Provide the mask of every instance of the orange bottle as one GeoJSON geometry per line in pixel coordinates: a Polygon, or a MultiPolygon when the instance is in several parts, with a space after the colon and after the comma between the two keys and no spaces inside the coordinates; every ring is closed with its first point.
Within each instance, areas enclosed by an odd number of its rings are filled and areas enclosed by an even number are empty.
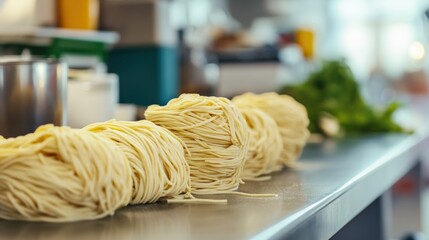
{"type": "Polygon", "coordinates": [[[89,30],[95,30],[98,28],[99,12],[99,0],[58,0],[59,26],[62,28],[74,29],[89,30]]]}
{"type": "Polygon", "coordinates": [[[314,57],[315,51],[315,38],[313,30],[301,28],[296,30],[296,41],[298,45],[302,48],[303,54],[305,58],[310,59],[314,57]]]}

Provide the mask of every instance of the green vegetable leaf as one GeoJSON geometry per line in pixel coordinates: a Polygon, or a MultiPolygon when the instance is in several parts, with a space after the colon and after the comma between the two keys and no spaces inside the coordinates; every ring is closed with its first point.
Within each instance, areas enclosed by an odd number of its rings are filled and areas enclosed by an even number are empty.
{"type": "Polygon", "coordinates": [[[344,61],[339,60],[337,61],[327,61],[323,62],[322,68],[310,75],[306,81],[300,85],[290,86],[286,86],[281,89],[280,93],[290,95],[307,107],[310,123],[309,129],[313,132],[318,133],[322,133],[319,123],[323,112],[328,113],[337,118],[342,130],[346,134],[357,134],[371,132],[404,132],[404,130],[392,120],[392,115],[401,105],[397,103],[391,103],[384,111],[379,112],[366,104],[360,94],[358,85],[350,69],[344,61]]]}

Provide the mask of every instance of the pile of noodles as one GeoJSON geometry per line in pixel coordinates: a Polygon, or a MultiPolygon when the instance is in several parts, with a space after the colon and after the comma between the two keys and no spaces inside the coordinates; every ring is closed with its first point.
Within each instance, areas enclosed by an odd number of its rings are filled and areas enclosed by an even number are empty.
{"type": "Polygon", "coordinates": [[[182,94],[182,95],[170,101],[164,106],[153,105],[148,107],[145,113],[145,118],[169,130],[181,140],[185,145],[188,152],[185,156],[190,167],[191,185],[192,193],[201,194],[211,194],[235,191],[242,182],[240,177],[244,166],[246,156],[249,146],[249,130],[246,122],[239,109],[226,98],[201,96],[197,94],[182,94]]]}
{"type": "Polygon", "coordinates": [[[132,193],[131,204],[149,203],[154,202],[163,197],[171,198],[186,192],[190,192],[190,184],[189,167],[185,159],[183,147],[179,139],[167,130],[161,127],[157,126],[153,123],[145,120],[132,122],[130,121],[113,121],[92,124],[84,128],[90,131],[101,135],[114,142],[125,155],[131,165],[133,182],[133,189],[132,193]]]}
{"type": "Polygon", "coordinates": [[[239,108],[245,119],[249,127],[250,133],[249,140],[250,138],[250,144],[242,176],[243,180],[262,180],[268,178],[260,178],[261,175],[268,174],[272,172],[281,170],[283,166],[278,162],[281,155],[283,146],[282,139],[279,129],[274,120],[267,114],[258,108],[246,107],[239,107],[239,108]]]}
{"type": "Polygon", "coordinates": [[[293,166],[294,163],[299,157],[310,133],[308,129],[309,121],[306,109],[303,105],[296,101],[292,97],[285,95],[280,95],[276,93],[269,93],[259,94],[247,93],[233,98],[233,102],[240,108],[245,107],[257,108],[263,111],[273,118],[277,125],[281,135],[282,136],[283,148],[279,162],[287,166],[293,166]]]}
{"type": "Polygon", "coordinates": [[[117,148],[115,144],[94,133],[85,130],[73,129],[66,127],[54,127],[49,125],[40,127],[35,133],[16,138],[10,138],[0,142],[0,218],[37,221],[62,222],[100,218],[108,215],[112,215],[116,209],[127,204],[130,199],[132,187],[131,170],[124,153],[117,148]]]}

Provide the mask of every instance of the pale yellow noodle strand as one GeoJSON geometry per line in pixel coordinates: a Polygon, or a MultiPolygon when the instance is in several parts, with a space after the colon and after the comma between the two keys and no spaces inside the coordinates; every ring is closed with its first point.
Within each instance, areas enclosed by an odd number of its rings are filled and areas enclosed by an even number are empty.
{"type": "Polygon", "coordinates": [[[192,193],[199,194],[215,194],[219,192],[230,192],[238,189],[239,185],[242,181],[240,177],[244,164],[249,145],[249,129],[240,111],[228,99],[215,97],[207,97],[196,94],[183,94],[178,98],[173,99],[165,106],[152,105],[145,111],[145,117],[156,124],[166,128],[178,137],[184,142],[189,153],[185,155],[187,161],[190,167],[191,185],[192,193]]]}
{"type": "Polygon", "coordinates": [[[33,221],[64,222],[91,219],[95,219],[114,214],[115,210],[129,202],[132,183],[131,178],[131,169],[123,153],[111,142],[91,132],[63,127],[55,127],[48,125],[40,128],[34,133],[22,137],[6,139],[0,142],[0,218],[33,221]]]}
{"type": "Polygon", "coordinates": [[[226,192],[219,191],[218,194],[235,195],[247,197],[278,197],[278,194],[252,194],[241,192],[230,192],[224,191],[226,192]]]}
{"type": "Polygon", "coordinates": [[[270,176],[262,176],[260,177],[255,177],[251,179],[251,181],[258,182],[267,181],[272,179],[272,177],[270,176]]]}
{"type": "Polygon", "coordinates": [[[167,202],[170,203],[187,203],[204,204],[214,204],[212,203],[221,204],[226,204],[227,202],[228,201],[224,199],[220,200],[208,199],[192,198],[188,198],[190,199],[168,199],[167,202]]]}

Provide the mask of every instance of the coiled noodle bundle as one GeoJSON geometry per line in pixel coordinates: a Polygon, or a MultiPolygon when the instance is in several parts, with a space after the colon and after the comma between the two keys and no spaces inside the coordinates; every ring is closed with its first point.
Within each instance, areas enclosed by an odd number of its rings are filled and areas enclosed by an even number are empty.
{"type": "Polygon", "coordinates": [[[36,221],[61,222],[100,218],[108,215],[112,215],[116,209],[127,204],[130,198],[131,186],[131,170],[123,153],[111,142],[93,133],[83,130],[73,129],[66,127],[55,127],[47,125],[40,127],[35,133],[16,138],[10,138],[0,142],[0,218],[36,221]]]}
{"type": "Polygon", "coordinates": [[[250,144],[242,176],[244,180],[257,180],[259,176],[273,172],[281,170],[283,166],[279,162],[283,146],[280,132],[274,120],[267,114],[260,109],[248,107],[238,107],[246,120],[250,130],[250,144]]]}
{"type": "Polygon", "coordinates": [[[276,93],[266,93],[257,95],[252,93],[247,93],[233,98],[233,102],[238,106],[243,107],[245,106],[258,108],[270,115],[276,122],[281,134],[283,143],[283,149],[280,161],[283,164],[287,166],[292,166],[294,162],[298,159],[309,136],[309,131],[308,129],[309,121],[306,109],[303,105],[294,100],[292,97],[285,95],[279,95],[276,93]]]}
{"type": "Polygon", "coordinates": [[[145,117],[156,124],[166,128],[181,139],[185,144],[188,152],[185,157],[190,167],[191,185],[192,193],[201,194],[209,194],[232,191],[236,190],[242,182],[240,177],[249,145],[249,129],[240,111],[227,98],[209,97],[201,96],[197,94],[183,94],[178,98],[173,99],[165,106],[152,105],[145,111],[145,117]]]}
{"type": "Polygon", "coordinates": [[[154,202],[163,197],[174,197],[186,192],[190,192],[190,184],[189,167],[185,159],[183,147],[179,139],[166,129],[158,126],[151,122],[145,120],[136,122],[124,121],[112,121],[93,124],[86,127],[87,130],[98,133],[114,142],[125,154],[131,166],[133,174],[133,190],[130,204],[149,203],[154,202]]]}

